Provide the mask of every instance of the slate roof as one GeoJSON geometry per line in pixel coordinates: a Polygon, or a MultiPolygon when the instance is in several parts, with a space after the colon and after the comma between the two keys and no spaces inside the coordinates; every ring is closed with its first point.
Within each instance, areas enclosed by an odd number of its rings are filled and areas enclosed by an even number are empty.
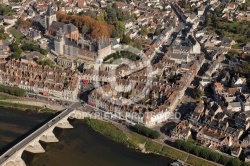
{"type": "Polygon", "coordinates": [[[51,5],[49,3],[48,8],[46,12],[46,16],[51,16],[55,14],[53,10],[51,5]]]}

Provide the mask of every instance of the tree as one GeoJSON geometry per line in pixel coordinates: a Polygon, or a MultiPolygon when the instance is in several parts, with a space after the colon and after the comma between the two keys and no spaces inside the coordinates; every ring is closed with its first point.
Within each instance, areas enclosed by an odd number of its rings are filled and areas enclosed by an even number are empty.
{"type": "Polygon", "coordinates": [[[176,147],[180,149],[182,147],[182,143],[181,140],[177,140],[174,142],[176,147]]]}
{"type": "Polygon", "coordinates": [[[130,37],[126,35],[123,35],[121,42],[121,43],[125,44],[129,44],[131,41],[130,37]]]}
{"type": "Polygon", "coordinates": [[[250,166],[250,163],[242,162],[241,161],[241,166],[250,166]]]}
{"type": "Polygon", "coordinates": [[[211,152],[209,157],[210,159],[211,160],[216,162],[219,161],[219,160],[221,156],[221,155],[215,152],[211,152]]]}
{"type": "Polygon", "coordinates": [[[146,26],[142,26],[141,29],[140,33],[143,37],[144,36],[148,35],[148,31],[146,26]]]}
{"type": "Polygon", "coordinates": [[[241,164],[240,160],[237,158],[231,158],[228,163],[227,165],[230,166],[240,166],[241,164]]]}
{"type": "Polygon", "coordinates": [[[105,21],[105,15],[102,11],[97,17],[97,20],[100,21],[105,21]]]}
{"type": "Polygon", "coordinates": [[[117,18],[115,9],[111,8],[107,8],[106,11],[106,15],[104,16],[106,16],[105,20],[110,23],[112,23],[118,20],[117,19],[117,18]]]}
{"type": "Polygon", "coordinates": [[[228,165],[227,164],[229,160],[229,158],[227,156],[221,155],[219,162],[220,163],[224,165],[228,165]]]}
{"type": "Polygon", "coordinates": [[[200,153],[202,149],[199,147],[197,147],[193,149],[194,154],[198,156],[199,156],[200,153]]]}
{"type": "Polygon", "coordinates": [[[201,153],[200,151],[200,156],[206,159],[208,159],[210,155],[211,152],[209,152],[211,151],[205,148],[202,148],[201,153]]]}
{"type": "Polygon", "coordinates": [[[13,56],[15,59],[19,59],[22,52],[21,48],[19,46],[16,42],[12,43],[10,46],[10,50],[13,52],[13,56]]]}
{"type": "Polygon", "coordinates": [[[159,34],[160,36],[161,30],[160,29],[156,29],[154,33],[154,35],[158,36],[159,34]]]}
{"type": "Polygon", "coordinates": [[[151,129],[142,125],[138,124],[137,124],[135,125],[134,125],[133,129],[138,133],[153,139],[156,139],[160,137],[160,133],[158,131],[154,130],[151,129]]]}
{"type": "Polygon", "coordinates": [[[191,143],[187,142],[183,142],[183,145],[182,146],[186,152],[190,152],[193,148],[194,147],[191,143]]]}
{"type": "Polygon", "coordinates": [[[125,32],[125,27],[124,23],[120,21],[116,21],[115,24],[115,29],[117,33],[117,37],[122,38],[125,32]]]}
{"type": "Polygon", "coordinates": [[[118,10],[118,6],[117,3],[113,3],[112,5],[112,9],[113,8],[116,10],[118,10]]]}
{"type": "Polygon", "coordinates": [[[132,40],[134,41],[130,42],[130,45],[136,48],[141,49],[142,49],[142,44],[140,40],[132,40]]]}
{"type": "Polygon", "coordinates": [[[85,25],[82,27],[82,32],[83,34],[87,34],[89,30],[89,27],[85,25]]]}

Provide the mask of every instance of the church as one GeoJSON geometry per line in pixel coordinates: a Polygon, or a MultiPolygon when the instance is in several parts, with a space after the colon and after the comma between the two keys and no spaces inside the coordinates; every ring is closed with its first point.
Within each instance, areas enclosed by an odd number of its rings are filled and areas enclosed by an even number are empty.
{"type": "Polygon", "coordinates": [[[111,48],[111,44],[110,39],[102,37],[98,39],[88,39],[86,40],[82,34],[81,36],[77,27],[71,23],[65,24],[67,23],[58,22],[56,17],[56,13],[53,10],[51,5],[48,5],[48,8],[45,14],[45,21],[44,19],[45,25],[45,30],[46,28],[45,35],[46,35],[54,39],[54,48],[52,52],[57,55],[59,56],[60,55],[68,57],[76,57],[87,58],[88,60],[92,59],[93,62],[97,56],[103,58],[108,55],[112,53],[111,48]]]}

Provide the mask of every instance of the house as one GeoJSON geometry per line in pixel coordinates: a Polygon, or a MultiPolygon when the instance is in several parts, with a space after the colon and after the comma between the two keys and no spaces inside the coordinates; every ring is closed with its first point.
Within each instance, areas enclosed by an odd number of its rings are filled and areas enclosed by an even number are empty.
{"type": "Polygon", "coordinates": [[[198,16],[202,16],[203,15],[205,10],[205,6],[201,6],[198,10],[198,16]]]}
{"type": "Polygon", "coordinates": [[[239,145],[233,145],[231,148],[231,155],[235,157],[239,157],[240,153],[241,155],[242,147],[239,145]]]}
{"type": "Polygon", "coordinates": [[[24,89],[29,92],[42,94],[44,91],[48,96],[48,97],[52,96],[55,98],[62,100],[76,101],[80,87],[78,77],[74,71],[68,70],[67,71],[60,69],[52,69],[47,66],[41,66],[27,60],[21,60],[21,61],[13,59],[4,64],[3,68],[0,72],[0,76],[1,84],[9,85],[10,86],[15,86],[24,89]]]}
{"type": "Polygon", "coordinates": [[[203,114],[204,107],[204,103],[203,102],[199,102],[197,106],[195,108],[193,112],[189,118],[189,120],[193,126],[198,127],[196,128],[201,128],[202,126],[200,124],[199,120],[203,114]]]}
{"type": "Polygon", "coordinates": [[[6,23],[11,24],[15,24],[17,20],[15,17],[11,16],[4,16],[4,20],[2,20],[6,23]]]}
{"type": "Polygon", "coordinates": [[[232,137],[226,135],[223,131],[216,129],[214,129],[206,126],[200,130],[197,134],[197,139],[201,141],[207,145],[207,146],[220,147],[227,146],[231,146],[233,144],[232,137]]]}
{"type": "Polygon", "coordinates": [[[21,29],[21,31],[26,37],[27,38],[30,40],[35,41],[39,40],[40,38],[41,40],[41,32],[38,30],[32,28],[28,28],[26,29],[21,29]]]}
{"type": "Polygon", "coordinates": [[[10,48],[9,47],[11,43],[9,41],[5,40],[0,40],[0,63],[1,63],[5,62],[7,57],[10,55],[9,50],[10,52],[10,48]]]}
{"type": "Polygon", "coordinates": [[[232,110],[234,112],[240,112],[242,110],[241,103],[239,102],[231,102],[230,104],[229,102],[227,109],[232,110]]]}
{"type": "Polygon", "coordinates": [[[185,120],[180,122],[179,122],[176,127],[172,129],[170,133],[170,137],[174,139],[182,139],[187,140],[190,135],[191,135],[190,126],[189,122],[185,120]]]}

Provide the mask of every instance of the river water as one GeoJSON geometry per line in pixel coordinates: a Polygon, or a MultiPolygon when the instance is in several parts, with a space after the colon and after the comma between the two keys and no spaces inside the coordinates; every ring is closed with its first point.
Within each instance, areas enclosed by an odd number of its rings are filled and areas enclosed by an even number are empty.
{"type": "MultiPolygon", "coordinates": [[[[76,120],[71,122],[74,127],[73,129],[62,129],[56,128],[54,132],[59,140],[59,143],[41,143],[46,152],[42,154],[33,154],[26,152],[24,152],[22,157],[28,166],[166,166],[171,164],[172,160],[168,158],[151,154],[145,154],[132,150],[110,140],[95,132],[85,125],[82,121],[76,120]]],[[[0,110],[0,149],[15,139],[50,116],[51,115],[32,113],[27,113],[15,111],[0,110]]]]}

